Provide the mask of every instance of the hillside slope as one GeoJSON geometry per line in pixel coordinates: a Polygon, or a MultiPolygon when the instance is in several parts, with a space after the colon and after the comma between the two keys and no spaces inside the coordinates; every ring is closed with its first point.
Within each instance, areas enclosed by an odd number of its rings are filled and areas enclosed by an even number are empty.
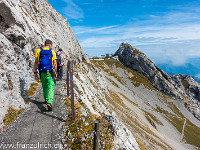
{"type": "Polygon", "coordinates": [[[86,105],[92,114],[98,115],[105,118],[109,118],[107,121],[114,127],[116,140],[114,141],[115,145],[114,149],[120,148],[131,149],[138,149],[137,146],[141,149],[163,149],[188,150],[200,148],[199,142],[200,140],[200,123],[185,107],[184,103],[178,99],[165,94],[157,90],[151,82],[143,75],[135,71],[124,66],[121,62],[110,59],[103,60],[91,60],[91,63],[82,63],[76,66],[75,73],[74,72],[75,77],[74,81],[76,86],[75,91],[77,103],[81,99],[86,105]]]}

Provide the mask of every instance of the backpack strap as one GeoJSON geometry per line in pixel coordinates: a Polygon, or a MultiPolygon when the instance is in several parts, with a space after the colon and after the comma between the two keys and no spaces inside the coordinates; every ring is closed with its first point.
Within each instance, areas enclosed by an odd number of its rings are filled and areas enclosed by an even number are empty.
{"type": "Polygon", "coordinates": [[[42,50],[39,52],[43,51],[43,48],[39,48],[42,50]]]}

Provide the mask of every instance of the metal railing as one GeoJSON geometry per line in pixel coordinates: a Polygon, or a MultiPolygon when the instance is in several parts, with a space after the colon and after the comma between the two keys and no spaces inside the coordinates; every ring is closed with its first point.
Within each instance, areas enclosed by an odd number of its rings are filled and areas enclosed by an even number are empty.
{"type": "MultiPolygon", "coordinates": [[[[74,61],[68,61],[67,66],[67,75],[66,79],[67,89],[67,95],[68,97],[71,96],[71,103],[72,117],[73,122],[75,119],[74,100],[74,93],[73,72],[73,66],[77,63],[74,61]]],[[[90,123],[91,124],[94,131],[94,141],[93,150],[100,150],[98,149],[102,150],[100,142],[100,132],[99,127],[100,121],[96,121],[95,124],[95,128],[94,126],[87,110],[87,109],[84,104],[82,100],[80,99],[83,106],[89,119],[90,123]]]]}

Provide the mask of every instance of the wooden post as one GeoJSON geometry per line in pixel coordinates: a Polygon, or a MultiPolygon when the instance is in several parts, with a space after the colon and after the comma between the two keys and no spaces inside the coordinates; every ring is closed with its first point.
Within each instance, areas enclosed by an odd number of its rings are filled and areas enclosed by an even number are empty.
{"type": "Polygon", "coordinates": [[[70,65],[70,61],[68,61],[67,66],[67,76],[66,80],[67,88],[67,95],[69,98],[69,79],[70,65]]]}
{"type": "Polygon", "coordinates": [[[100,138],[99,125],[100,121],[95,121],[95,128],[94,139],[94,143],[93,150],[99,150],[99,148],[100,140],[99,142],[100,138]]]}
{"type": "Polygon", "coordinates": [[[72,120],[75,120],[75,116],[74,107],[74,96],[73,83],[73,65],[71,65],[72,67],[70,73],[70,86],[71,98],[71,102],[72,116],[72,120]]]}

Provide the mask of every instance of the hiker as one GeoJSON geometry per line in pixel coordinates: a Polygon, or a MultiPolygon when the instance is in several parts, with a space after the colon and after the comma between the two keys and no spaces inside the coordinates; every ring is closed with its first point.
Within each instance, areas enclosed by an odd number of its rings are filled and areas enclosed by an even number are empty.
{"type": "Polygon", "coordinates": [[[39,74],[41,79],[43,91],[43,94],[45,101],[44,103],[47,105],[48,111],[52,111],[52,106],[54,94],[54,89],[55,85],[54,80],[54,75],[56,79],[57,77],[57,69],[56,54],[54,50],[52,50],[52,41],[48,39],[45,42],[45,47],[37,49],[35,56],[34,71],[34,76],[37,81],[38,77],[38,74],[37,69],[39,70],[39,74]]]}
{"type": "Polygon", "coordinates": [[[61,80],[63,75],[63,59],[69,60],[67,59],[69,58],[65,57],[66,56],[62,53],[62,49],[59,49],[56,55],[57,57],[57,74],[59,79],[61,80]]]}

